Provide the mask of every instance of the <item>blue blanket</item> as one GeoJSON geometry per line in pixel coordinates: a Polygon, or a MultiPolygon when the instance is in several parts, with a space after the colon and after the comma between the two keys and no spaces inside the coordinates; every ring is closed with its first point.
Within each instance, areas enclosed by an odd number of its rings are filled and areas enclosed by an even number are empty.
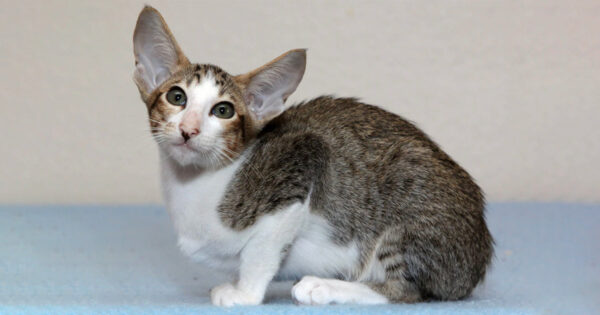
{"type": "Polygon", "coordinates": [[[489,225],[496,242],[496,252],[493,264],[486,279],[468,300],[453,302],[435,302],[406,305],[360,306],[355,305],[309,306],[295,306],[290,299],[291,283],[276,283],[270,287],[265,305],[253,307],[219,308],[210,305],[207,295],[210,287],[228,279],[226,275],[219,274],[192,263],[179,253],[167,212],[160,206],[0,206],[0,314],[62,313],[201,314],[478,314],[600,314],[600,205],[520,203],[490,204],[487,213],[489,225]]]}

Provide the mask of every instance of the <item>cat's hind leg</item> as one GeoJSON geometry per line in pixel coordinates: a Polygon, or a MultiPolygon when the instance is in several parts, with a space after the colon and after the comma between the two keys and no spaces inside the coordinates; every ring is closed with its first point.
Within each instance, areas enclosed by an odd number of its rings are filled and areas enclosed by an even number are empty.
{"type": "Polygon", "coordinates": [[[306,276],[292,288],[292,297],[296,303],[308,305],[341,304],[351,303],[354,304],[383,304],[389,302],[386,297],[376,292],[367,285],[359,282],[352,282],[335,279],[327,279],[310,276],[306,276]]]}
{"type": "Polygon", "coordinates": [[[412,303],[422,301],[421,295],[413,284],[404,279],[389,279],[382,283],[366,282],[353,282],[335,279],[327,279],[310,276],[306,276],[292,288],[292,297],[298,304],[313,305],[338,304],[374,304],[397,303],[412,303]]]}
{"type": "Polygon", "coordinates": [[[297,303],[304,304],[318,305],[335,303],[340,304],[348,303],[359,304],[404,303],[411,303],[418,302],[423,300],[421,293],[416,284],[408,275],[407,263],[403,254],[405,250],[403,239],[405,234],[402,228],[398,227],[389,230],[380,237],[371,254],[363,265],[363,274],[358,277],[358,281],[346,281],[334,279],[326,279],[309,276],[305,277],[292,288],[292,296],[297,303]]]}
{"type": "Polygon", "coordinates": [[[415,303],[423,300],[422,294],[408,269],[408,265],[406,259],[406,250],[407,246],[405,238],[406,234],[402,227],[395,227],[387,230],[381,237],[371,257],[371,261],[369,265],[375,265],[383,272],[384,277],[383,281],[364,281],[368,286],[376,292],[384,296],[392,303],[415,303]]]}

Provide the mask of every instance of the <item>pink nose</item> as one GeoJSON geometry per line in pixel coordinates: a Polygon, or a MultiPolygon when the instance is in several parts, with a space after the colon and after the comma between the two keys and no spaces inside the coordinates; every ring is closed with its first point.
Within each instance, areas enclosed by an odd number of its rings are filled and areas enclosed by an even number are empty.
{"type": "Polygon", "coordinates": [[[179,128],[184,141],[188,141],[189,139],[194,137],[199,134],[199,126],[196,114],[190,113],[189,115],[185,115],[179,125],[179,128]]]}

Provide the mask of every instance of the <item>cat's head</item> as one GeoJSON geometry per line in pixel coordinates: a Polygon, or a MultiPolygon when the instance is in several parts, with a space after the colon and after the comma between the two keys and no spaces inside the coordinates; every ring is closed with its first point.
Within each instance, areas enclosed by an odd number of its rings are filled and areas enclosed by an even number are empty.
{"type": "Polygon", "coordinates": [[[168,156],[183,166],[190,165],[209,168],[217,168],[227,164],[239,156],[260,130],[271,120],[286,110],[285,101],[301,81],[306,66],[306,51],[301,49],[289,51],[263,66],[246,74],[234,76],[213,65],[205,64],[192,64],[183,53],[159,12],[152,7],[145,7],[139,16],[133,38],[136,69],[134,75],[134,79],[143,100],[147,106],[151,131],[161,150],[168,156]]]}

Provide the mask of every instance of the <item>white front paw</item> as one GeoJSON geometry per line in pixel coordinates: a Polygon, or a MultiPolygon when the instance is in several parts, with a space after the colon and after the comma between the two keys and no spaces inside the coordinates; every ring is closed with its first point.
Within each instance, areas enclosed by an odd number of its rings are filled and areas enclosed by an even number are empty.
{"type": "Polygon", "coordinates": [[[211,301],[213,305],[229,307],[237,305],[257,305],[261,303],[262,299],[257,296],[240,290],[230,283],[226,283],[215,287],[211,289],[210,293],[211,297],[211,301]]]}
{"type": "Polygon", "coordinates": [[[311,276],[304,276],[300,282],[293,286],[292,291],[292,296],[295,301],[301,304],[310,305],[322,305],[334,302],[334,292],[332,287],[323,279],[311,276]]]}

